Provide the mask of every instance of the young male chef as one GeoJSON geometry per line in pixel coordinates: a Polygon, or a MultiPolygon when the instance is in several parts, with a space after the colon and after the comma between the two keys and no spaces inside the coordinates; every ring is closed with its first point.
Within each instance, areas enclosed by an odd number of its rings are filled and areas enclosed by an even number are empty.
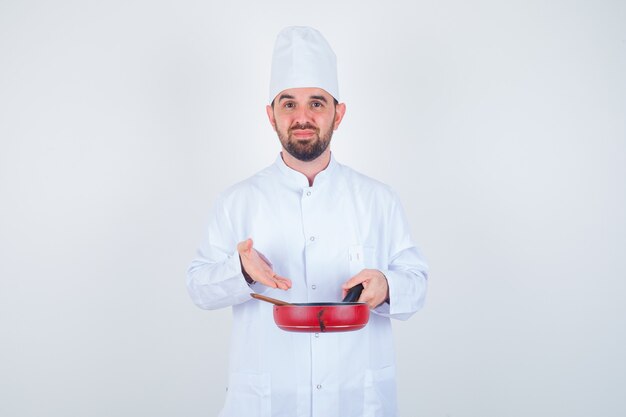
{"type": "Polygon", "coordinates": [[[426,291],[427,267],[411,239],[405,215],[396,194],[387,186],[340,164],[331,153],[329,144],[346,111],[346,104],[340,103],[335,54],[318,30],[307,27],[288,27],[279,33],[274,48],[267,115],[282,145],[282,151],[272,165],[222,193],[212,208],[206,237],[188,271],[187,286],[193,301],[203,309],[233,308],[233,324],[227,397],[220,417],[331,417],[396,416],[395,364],[390,318],[406,320],[423,305],[426,291]],[[358,301],[366,302],[371,309],[369,324],[359,331],[332,333],[294,333],[280,330],[273,321],[273,305],[250,298],[250,293],[255,292],[290,302],[340,302],[347,290],[360,283],[365,287],[358,301]]]}

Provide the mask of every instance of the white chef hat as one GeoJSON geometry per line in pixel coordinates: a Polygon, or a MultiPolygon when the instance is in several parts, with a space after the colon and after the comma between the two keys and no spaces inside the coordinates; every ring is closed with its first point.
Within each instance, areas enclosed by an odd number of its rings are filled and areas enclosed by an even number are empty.
{"type": "Polygon", "coordinates": [[[306,88],[313,87],[323,89],[339,101],[339,95],[336,60],[335,54],[321,33],[315,29],[308,27],[293,26],[283,29],[278,35],[275,43],[272,61],[269,96],[269,101],[272,102],[281,91],[291,88],[306,88]]]}

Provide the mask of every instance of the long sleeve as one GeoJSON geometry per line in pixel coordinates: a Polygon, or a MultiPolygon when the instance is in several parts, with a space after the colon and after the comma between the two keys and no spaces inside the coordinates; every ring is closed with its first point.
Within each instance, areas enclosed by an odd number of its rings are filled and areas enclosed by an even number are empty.
{"type": "Polygon", "coordinates": [[[251,288],[246,282],[242,273],[238,254],[236,250],[236,246],[239,240],[233,231],[228,214],[225,209],[223,201],[220,197],[211,211],[205,236],[195,258],[188,269],[187,274],[187,289],[194,303],[202,309],[217,309],[241,303],[250,299],[251,288]]]}
{"type": "Polygon", "coordinates": [[[388,257],[389,261],[388,268],[381,270],[388,280],[390,303],[384,303],[373,311],[377,314],[402,320],[407,320],[424,305],[426,293],[428,268],[421,254],[412,241],[406,216],[399,201],[396,196],[390,212],[387,225],[387,238],[390,242],[388,257]]]}

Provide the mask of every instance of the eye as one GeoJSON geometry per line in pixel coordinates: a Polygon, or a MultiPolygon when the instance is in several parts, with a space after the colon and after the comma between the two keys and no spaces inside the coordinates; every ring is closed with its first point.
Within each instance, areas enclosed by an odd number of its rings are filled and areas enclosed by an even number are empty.
{"type": "Polygon", "coordinates": [[[315,101],[311,103],[311,107],[318,109],[322,108],[323,107],[323,103],[319,102],[320,101],[315,101]]]}
{"type": "Polygon", "coordinates": [[[291,102],[287,102],[284,104],[284,108],[288,109],[292,109],[295,108],[295,103],[291,102]]]}

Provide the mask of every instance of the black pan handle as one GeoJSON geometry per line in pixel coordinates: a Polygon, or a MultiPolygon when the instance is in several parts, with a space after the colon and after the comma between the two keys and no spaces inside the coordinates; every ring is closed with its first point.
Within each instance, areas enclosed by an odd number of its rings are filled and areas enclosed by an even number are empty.
{"type": "Polygon", "coordinates": [[[359,284],[351,288],[350,288],[345,297],[342,302],[357,302],[364,288],[362,284],[360,282],[359,284]]]}

